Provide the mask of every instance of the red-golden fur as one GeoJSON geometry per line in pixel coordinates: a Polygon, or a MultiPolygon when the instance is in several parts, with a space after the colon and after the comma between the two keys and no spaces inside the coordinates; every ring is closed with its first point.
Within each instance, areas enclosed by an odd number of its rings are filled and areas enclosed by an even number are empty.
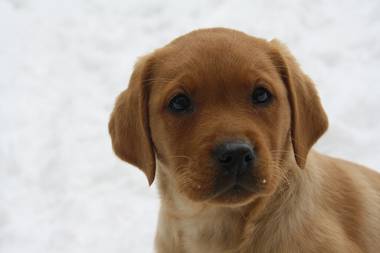
{"type": "Polygon", "coordinates": [[[378,253],[380,248],[380,176],[375,172],[358,165],[326,156],[310,149],[327,128],[328,122],[313,83],[302,71],[286,47],[276,40],[271,41],[255,38],[234,30],[215,28],[195,31],[178,38],[166,46],[140,59],[135,68],[128,88],[118,97],[109,125],[114,151],[122,159],[140,168],[146,174],[150,185],[156,176],[161,197],[161,207],[156,239],[156,248],[159,253],[185,252],[206,253],[238,252],[341,253],[378,253]],[[251,190],[215,192],[216,185],[221,183],[220,173],[209,156],[216,144],[230,139],[241,139],[255,146],[257,157],[257,164],[244,179],[251,190]],[[193,113],[175,115],[167,109],[168,101],[180,92],[188,94],[194,103],[193,113]],[[274,99],[269,105],[262,107],[254,106],[250,100],[251,91],[260,84],[273,94],[274,99]]]}

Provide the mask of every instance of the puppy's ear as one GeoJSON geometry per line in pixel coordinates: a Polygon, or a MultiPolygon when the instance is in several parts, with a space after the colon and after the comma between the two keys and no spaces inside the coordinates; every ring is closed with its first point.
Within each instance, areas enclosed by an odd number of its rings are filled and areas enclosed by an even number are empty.
{"type": "Polygon", "coordinates": [[[285,45],[275,39],[270,42],[273,51],[271,55],[275,65],[280,73],[282,79],[286,86],[288,93],[288,97],[291,109],[291,134],[293,147],[297,164],[300,168],[304,168],[307,156],[309,151],[314,144],[328,128],[328,119],[323,109],[318,95],[313,83],[309,77],[303,73],[298,64],[285,45]]]}
{"type": "Polygon", "coordinates": [[[137,63],[130,79],[128,88],[119,95],[116,101],[109,123],[109,132],[111,136],[113,149],[117,156],[123,160],[137,167],[144,172],[151,186],[155,176],[155,156],[150,132],[148,111],[149,89],[148,81],[151,79],[151,74],[153,62],[152,56],[148,55],[140,59],[137,63]]]}

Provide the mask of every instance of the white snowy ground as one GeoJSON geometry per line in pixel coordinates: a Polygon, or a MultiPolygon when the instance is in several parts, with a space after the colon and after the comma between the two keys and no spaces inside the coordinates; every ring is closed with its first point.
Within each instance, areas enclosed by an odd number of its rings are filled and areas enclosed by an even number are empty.
{"type": "Polygon", "coordinates": [[[315,80],[330,119],[330,130],[318,144],[319,150],[380,169],[380,1],[332,1],[328,0],[260,1],[179,1],[67,0],[63,1],[23,0],[0,0],[0,253],[85,252],[151,252],[159,204],[155,187],[148,188],[145,177],[136,169],[118,160],[112,152],[107,131],[107,123],[116,95],[126,87],[133,63],[137,57],[167,43],[175,37],[196,28],[222,26],[234,28],[269,39],[276,37],[287,43],[308,74],[315,80]]]}

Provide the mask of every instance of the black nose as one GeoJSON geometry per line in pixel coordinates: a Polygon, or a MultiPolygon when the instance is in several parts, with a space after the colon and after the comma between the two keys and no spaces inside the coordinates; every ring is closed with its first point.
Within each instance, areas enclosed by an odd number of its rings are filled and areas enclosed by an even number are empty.
{"type": "Polygon", "coordinates": [[[243,174],[251,167],[253,163],[255,158],[255,154],[252,146],[246,143],[240,142],[226,142],[216,147],[214,151],[214,158],[220,168],[222,168],[226,172],[239,175],[243,174]]]}

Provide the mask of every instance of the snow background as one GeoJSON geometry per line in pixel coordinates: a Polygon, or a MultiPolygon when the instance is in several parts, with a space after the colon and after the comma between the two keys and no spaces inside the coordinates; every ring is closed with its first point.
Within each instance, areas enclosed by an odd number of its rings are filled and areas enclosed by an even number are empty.
{"type": "Polygon", "coordinates": [[[147,181],[141,172],[118,160],[112,152],[107,129],[108,120],[115,98],[126,86],[136,58],[165,44],[177,36],[197,28],[219,26],[231,27],[266,39],[278,38],[288,45],[307,73],[315,80],[330,120],[330,130],[317,145],[321,151],[380,169],[380,1],[363,0],[331,1],[327,0],[255,1],[243,0],[181,1],[67,0],[63,1],[23,0],[0,0],[0,253],[45,252],[152,252],[159,202],[155,187],[147,188],[147,181]]]}

